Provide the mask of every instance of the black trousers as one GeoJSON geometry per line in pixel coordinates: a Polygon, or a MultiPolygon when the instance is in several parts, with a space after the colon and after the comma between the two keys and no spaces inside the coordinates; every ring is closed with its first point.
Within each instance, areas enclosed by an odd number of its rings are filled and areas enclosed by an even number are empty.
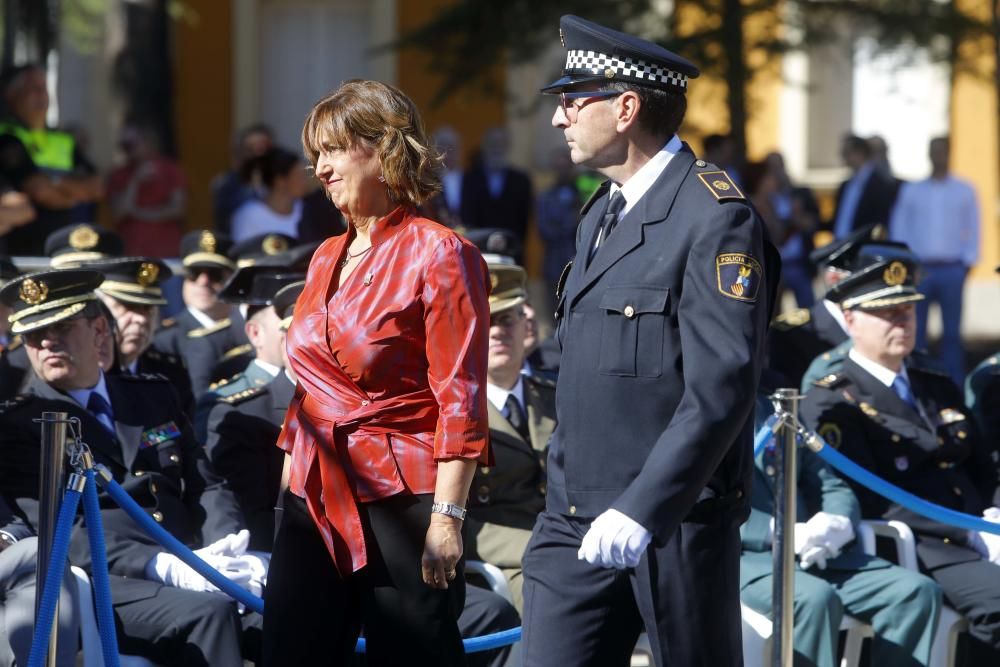
{"type": "Polygon", "coordinates": [[[430,517],[431,494],[397,496],[361,506],[361,516],[368,552],[368,565],[350,576],[340,577],[302,498],[286,491],[282,518],[275,541],[264,598],[263,663],[266,667],[348,665],[354,662],[354,645],[363,628],[367,644],[366,664],[372,667],[404,665],[446,667],[466,664],[457,620],[464,604],[465,586],[460,562],[458,577],[443,591],[424,584],[421,573],[421,558],[430,517]]]}
{"type": "Polygon", "coordinates": [[[667,545],[649,547],[636,568],[623,570],[596,567],[576,557],[591,520],[544,512],[539,516],[523,559],[524,579],[523,649],[525,667],[626,667],[639,634],[645,627],[656,666],[679,665],[686,667],[736,667],[743,664],[739,594],[740,539],[738,523],[729,512],[721,512],[710,523],[683,522],[667,545]]]}

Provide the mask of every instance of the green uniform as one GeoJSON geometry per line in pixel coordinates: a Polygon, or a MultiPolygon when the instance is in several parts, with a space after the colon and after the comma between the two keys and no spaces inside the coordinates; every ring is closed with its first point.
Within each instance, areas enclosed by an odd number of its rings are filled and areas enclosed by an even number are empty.
{"type": "Polygon", "coordinates": [[[1000,354],[995,354],[979,364],[968,376],[965,383],[965,400],[976,421],[984,440],[995,445],[1000,444],[1000,354]]]}

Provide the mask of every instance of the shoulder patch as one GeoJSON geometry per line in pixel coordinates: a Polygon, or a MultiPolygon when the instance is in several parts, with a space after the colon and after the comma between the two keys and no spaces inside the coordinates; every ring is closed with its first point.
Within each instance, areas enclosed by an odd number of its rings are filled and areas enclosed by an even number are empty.
{"type": "Polygon", "coordinates": [[[177,321],[174,317],[169,317],[162,320],[159,325],[159,329],[168,329],[177,325],[177,321]]]}
{"type": "Polygon", "coordinates": [[[816,431],[819,436],[821,436],[826,443],[836,449],[839,449],[842,441],[842,435],[840,427],[836,423],[830,422],[825,422],[820,424],[816,431]]]}
{"type": "Polygon", "coordinates": [[[250,343],[239,345],[228,350],[220,357],[219,361],[228,360],[241,355],[252,352],[253,348],[251,344],[250,343]]]}
{"type": "Polygon", "coordinates": [[[772,323],[772,327],[781,330],[787,330],[805,325],[811,320],[811,313],[809,309],[805,308],[799,308],[791,311],[783,313],[776,317],[772,323]]]}
{"type": "Polygon", "coordinates": [[[762,271],[760,263],[749,255],[742,253],[726,253],[716,256],[716,266],[718,291],[727,297],[746,302],[756,302],[762,279],[762,271]]]}
{"type": "Polygon", "coordinates": [[[833,373],[816,380],[813,382],[814,386],[830,389],[834,389],[846,383],[847,379],[845,375],[836,373],[833,373]]]}
{"type": "Polygon", "coordinates": [[[580,215],[582,216],[587,213],[595,201],[596,201],[607,193],[610,187],[611,182],[610,180],[606,180],[597,188],[580,209],[580,215]]]}
{"type": "Polygon", "coordinates": [[[220,398],[219,401],[232,405],[236,405],[262,393],[266,388],[260,386],[245,389],[230,396],[220,398]]]}
{"type": "Polygon", "coordinates": [[[198,338],[207,336],[223,330],[229,327],[232,324],[230,318],[225,318],[210,326],[193,329],[187,333],[187,338],[198,338]]]}
{"type": "Polygon", "coordinates": [[[734,201],[744,201],[746,198],[735,183],[726,172],[722,170],[698,173],[697,176],[719,202],[734,201]]]}

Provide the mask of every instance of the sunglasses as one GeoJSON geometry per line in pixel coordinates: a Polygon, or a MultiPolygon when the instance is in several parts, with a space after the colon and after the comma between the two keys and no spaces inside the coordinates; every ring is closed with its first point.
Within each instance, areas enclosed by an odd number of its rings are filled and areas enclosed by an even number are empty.
{"type": "Polygon", "coordinates": [[[185,270],[185,275],[186,279],[193,282],[197,281],[202,274],[206,274],[210,282],[217,283],[224,282],[228,274],[227,270],[221,268],[209,267],[190,267],[185,270]]]}
{"type": "Polygon", "coordinates": [[[577,91],[573,92],[563,92],[559,94],[560,105],[569,121],[575,122],[580,110],[592,102],[618,97],[624,93],[617,91],[577,91]],[[574,100],[582,100],[579,104],[575,104],[574,100]]]}

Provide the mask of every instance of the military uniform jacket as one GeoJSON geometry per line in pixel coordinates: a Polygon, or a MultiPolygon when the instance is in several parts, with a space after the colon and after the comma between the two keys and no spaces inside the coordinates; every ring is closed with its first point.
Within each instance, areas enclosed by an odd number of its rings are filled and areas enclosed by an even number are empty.
{"type": "Polygon", "coordinates": [[[206,391],[209,385],[212,371],[219,359],[228,351],[235,347],[247,344],[243,320],[234,310],[230,317],[220,321],[209,327],[205,327],[186,309],[177,314],[176,318],[164,320],[154,337],[153,347],[160,352],[174,355],[181,358],[186,366],[190,376],[193,395],[197,397],[206,391]]]}
{"type": "Polygon", "coordinates": [[[30,371],[30,365],[22,339],[19,335],[5,348],[0,353],[0,400],[7,400],[22,392],[28,377],[34,374],[30,371]]]}
{"type": "Polygon", "coordinates": [[[965,384],[966,403],[972,412],[977,422],[981,435],[990,446],[1000,447],[1000,354],[995,354],[983,361],[969,374],[965,384]]]}
{"type": "Polygon", "coordinates": [[[477,468],[470,490],[469,510],[465,527],[469,557],[507,568],[518,568],[537,516],[545,507],[546,482],[545,461],[549,439],[555,427],[555,384],[549,380],[533,376],[522,376],[530,442],[525,440],[492,403],[488,405],[491,448],[495,465],[477,468]]]}
{"type": "Polygon", "coordinates": [[[815,358],[849,340],[849,336],[827,309],[824,301],[820,300],[809,309],[800,309],[778,316],[773,323],[768,337],[769,355],[769,367],[781,374],[791,387],[798,386],[815,358]]]}
{"type": "Polygon", "coordinates": [[[219,397],[209,411],[206,450],[216,471],[225,478],[238,501],[244,522],[251,532],[250,549],[272,551],[275,519],[274,509],[277,504],[284,454],[276,445],[283,421],[295,388],[285,373],[281,372],[269,384],[250,387],[226,397],[219,397]]]}
{"type": "Polygon", "coordinates": [[[198,398],[195,408],[193,420],[195,435],[199,442],[206,442],[208,437],[208,428],[209,414],[216,405],[220,399],[244,392],[248,389],[264,387],[275,378],[261,366],[251,362],[240,372],[228,378],[212,383],[207,391],[198,398]]]}
{"type": "MultiPolygon", "coordinates": [[[[83,437],[98,463],[104,464],[132,498],[176,538],[196,548],[242,528],[242,523],[234,496],[213,469],[202,448],[194,440],[188,422],[179,409],[174,392],[160,376],[105,375],[115,421],[114,437],[98,420],[69,397],[37,379],[31,382],[28,392],[6,403],[0,417],[0,447],[5,454],[0,461],[0,491],[30,525],[37,527],[40,460],[40,425],[32,421],[44,411],[59,411],[80,419],[83,437]]],[[[147,562],[163,549],[136,524],[103,492],[100,497],[110,572],[142,580],[147,562]]],[[[91,556],[81,515],[71,543],[71,561],[88,568],[91,556]]]]}
{"type": "MultiPolygon", "coordinates": [[[[996,449],[980,440],[974,423],[962,403],[959,390],[947,376],[908,366],[907,371],[913,393],[918,399],[923,415],[915,411],[886,386],[848,357],[839,373],[819,380],[807,394],[800,408],[800,418],[807,427],[815,429],[830,444],[857,463],[887,481],[931,502],[976,516],[999,501],[1000,471],[996,449]]],[[[916,534],[918,555],[926,568],[980,559],[977,553],[965,547],[967,531],[931,520],[901,507],[855,483],[850,482],[860,501],[863,517],[899,520],[909,524],[916,534]]]]}
{"type": "Polygon", "coordinates": [[[191,386],[190,376],[181,358],[175,355],[162,353],[150,347],[139,356],[135,374],[158,374],[164,376],[175,390],[178,396],[180,406],[186,415],[190,418],[194,407],[194,398],[191,386]]]}
{"type": "Polygon", "coordinates": [[[685,146],[618,224],[588,265],[586,259],[609,198],[605,186],[586,209],[578,232],[577,257],[567,275],[557,306],[557,334],[561,348],[560,376],[557,387],[557,424],[548,453],[548,511],[593,518],[612,506],[653,532],[660,545],[667,541],[683,519],[734,508],[740,520],[745,516],[752,460],[751,408],[762,366],[766,333],[780,261],[765,237],[763,223],[722,171],[698,160],[685,146]]]}

